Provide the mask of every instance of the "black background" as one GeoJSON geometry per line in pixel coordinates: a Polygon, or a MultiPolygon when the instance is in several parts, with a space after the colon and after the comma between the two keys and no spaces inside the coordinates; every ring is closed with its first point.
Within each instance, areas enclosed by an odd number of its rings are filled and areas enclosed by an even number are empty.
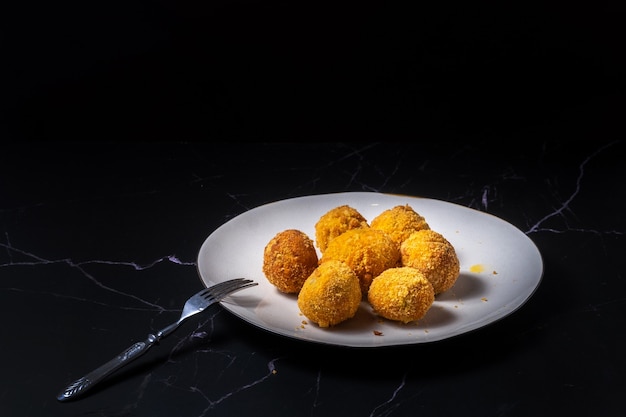
{"type": "Polygon", "coordinates": [[[210,2],[132,1],[95,2],[18,2],[3,6],[2,29],[3,87],[2,98],[3,136],[16,139],[143,140],[213,140],[221,138],[312,140],[452,137],[509,140],[516,132],[545,131],[554,126],[605,126],[622,118],[625,64],[622,43],[624,6],[617,2],[557,5],[540,3],[506,4],[502,2],[459,4],[448,2],[401,4],[324,2],[306,3],[243,0],[210,2]]]}

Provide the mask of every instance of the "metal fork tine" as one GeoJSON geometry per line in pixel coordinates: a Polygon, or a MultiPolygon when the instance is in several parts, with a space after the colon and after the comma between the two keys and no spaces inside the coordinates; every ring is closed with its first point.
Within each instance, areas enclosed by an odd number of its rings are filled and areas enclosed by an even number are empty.
{"type": "Polygon", "coordinates": [[[242,278],[237,278],[235,279],[227,280],[206,288],[198,293],[197,296],[204,297],[208,296],[208,295],[219,291],[226,287],[229,287],[233,285],[238,285],[243,282],[252,281],[248,279],[242,278]]]}
{"type": "Polygon", "coordinates": [[[203,297],[208,300],[213,301],[211,302],[219,301],[226,296],[235,291],[252,286],[257,285],[258,284],[251,280],[245,279],[236,279],[234,280],[227,281],[220,283],[225,285],[216,284],[215,286],[208,288],[211,290],[204,293],[203,297]]]}

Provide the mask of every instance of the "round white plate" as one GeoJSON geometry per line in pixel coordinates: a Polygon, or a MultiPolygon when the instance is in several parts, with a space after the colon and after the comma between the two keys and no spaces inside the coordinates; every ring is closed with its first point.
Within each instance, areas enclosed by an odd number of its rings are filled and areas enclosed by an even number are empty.
{"type": "Polygon", "coordinates": [[[543,265],[540,253],[532,241],[519,229],[499,218],[470,208],[442,201],[408,196],[361,192],[351,192],[300,197],[267,204],[245,212],[216,229],[202,244],[198,257],[198,271],[206,287],[231,278],[243,277],[255,280],[259,285],[233,294],[221,303],[223,307],[242,319],[258,327],[280,335],[311,342],[354,347],[374,347],[432,342],[448,338],[474,330],[507,316],[525,303],[539,285],[543,272],[543,265]],[[266,245],[276,234],[286,229],[299,229],[314,240],[314,226],[321,216],[332,208],[347,204],[356,209],[369,221],[388,208],[407,204],[424,217],[432,230],[439,232],[454,245],[461,267],[461,273],[454,286],[438,296],[425,316],[417,322],[405,324],[382,319],[374,314],[367,301],[363,301],[355,317],[331,328],[321,328],[306,319],[297,306],[297,296],[280,293],[266,278],[262,272],[263,252],[266,245]]]}

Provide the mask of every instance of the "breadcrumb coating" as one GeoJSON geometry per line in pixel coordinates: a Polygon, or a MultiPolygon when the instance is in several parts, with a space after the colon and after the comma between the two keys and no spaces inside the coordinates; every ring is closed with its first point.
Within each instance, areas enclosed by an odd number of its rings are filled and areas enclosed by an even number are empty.
{"type": "Polygon", "coordinates": [[[368,293],[368,300],[375,313],[387,319],[407,323],[421,319],[427,313],[434,301],[435,296],[434,289],[431,283],[419,270],[409,267],[397,267],[385,270],[373,280],[368,293]]]}
{"type": "Polygon", "coordinates": [[[319,265],[307,279],[304,283],[298,296],[297,303],[300,310],[308,319],[323,328],[333,326],[354,317],[359,307],[362,297],[359,280],[353,270],[341,261],[329,261],[319,265]]]}
{"type": "Polygon", "coordinates": [[[371,228],[384,231],[391,237],[398,246],[415,231],[431,229],[423,216],[416,212],[409,204],[403,205],[399,205],[381,212],[378,216],[373,219],[370,224],[371,228]]]}
{"type": "Polygon", "coordinates": [[[319,261],[317,253],[312,240],[304,232],[294,229],[287,229],[277,234],[269,241],[264,250],[263,271],[269,282],[282,292],[287,293],[298,293],[305,281],[317,266],[319,261]]]}
{"type": "Polygon", "coordinates": [[[453,245],[441,234],[432,230],[422,230],[413,233],[400,245],[401,265],[415,268],[421,271],[432,284],[434,288],[435,294],[439,294],[449,289],[455,284],[460,272],[460,263],[453,245]]]}
{"type": "Polygon", "coordinates": [[[358,228],[349,230],[338,236],[331,241],[320,259],[320,264],[333,259],[344,262],[353,269],[359,279],[363,296],[366,296],[373,278],[378,275],[386,269],[397,266],[400,258],[399,248],[385,232],[369,228],[358,228]]]}
{"type": "Polygon", "coordinates": [[[357,228],[366,228],[370,226],[364,216],[354,208],[348,205],[342,205],[334,208],[323,214],[315,225],[315,243],[322,253],[325,251],[328,245],[331,240],[349,230],[357,228]]]}

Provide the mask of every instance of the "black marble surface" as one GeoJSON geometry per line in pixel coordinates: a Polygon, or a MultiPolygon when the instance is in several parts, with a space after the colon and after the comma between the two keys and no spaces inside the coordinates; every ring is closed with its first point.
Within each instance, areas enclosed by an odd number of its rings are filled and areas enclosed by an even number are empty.
{"type": "Polygon", "coordinates": [[[470,415],[545,416],[558,414],[617,416],[623,412],[625,310],[623,267],[625,241],[623,141],[611,140],[576,144],[551,142],[533,143],[506,151],[490,143],[369,144],[222,144],[218,147],[199,143],[83,145],[76,143],[14,145],[3,155],[0,256],[0,306],[4,319],[0,358],[2,370],[0,413],[7,416],[150,415],[176,416],[243,415],[470,415]],[[184,300],[203,286],[196,272],[196,258],[200,245],[214,229],[249,209],[280,199],[342,191],[367,191],[421,196],[456,203],[501,217],[523,231],[539,248],[545,267],[542,284],[523,307],[504,319],[474,332],[436,343],[383,348],[345,348],[311,344],[268,333],[237,318],[219,306],[191,321],[152,350],[77,401],[61,403],[55,397],[65,385],[177,318],[184,300]]]}
{"type": "Polygon", "coordinates": [[[614,1],[590,5],[506,4],[353,5],[334,3],[303,4],[244,0],[212,2],[11,2],[1,12],[0,175],[0,311],[4,319],[0,347],[0,416],[453,416],[622,416],[626,369],[624,336],[626,305],[623,260],[626,247],[626,182],[624,129],[626,69],[622,45],[624,6],[614,1]],[[355,349],[304,343],[260,330],[218,307],[190,321],[139,360],[120,371],[79,401],[60,403],[55,398],[64,386],[177,318],[185,300],[203,286],[195,270],[201,243],[219,226],[250,209],[284,198],[347,191],[364,191],[428,197],[465,206],[503,218],[524,232],[538,247],[545,263],[542,284],[521,309],[486,328],[441,342],[374,349],[355,349]]]}

